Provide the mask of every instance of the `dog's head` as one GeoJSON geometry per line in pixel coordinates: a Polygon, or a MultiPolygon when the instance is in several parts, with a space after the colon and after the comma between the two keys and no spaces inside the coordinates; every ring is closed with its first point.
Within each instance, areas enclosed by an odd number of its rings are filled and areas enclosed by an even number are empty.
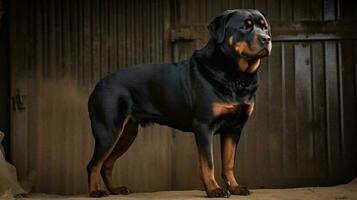
{"type": "Polygon", "coordinates": [[[269,24],[263,15],[257,10],[252,10],[227,10],[218,16],[209,24],[208,28],[213,38],[227,56],[232,58],[237,64],[238,71],[243,72],[255,72],[260,64],[260,59],[269,55],[272,49],[271,32],[269,24]]]}

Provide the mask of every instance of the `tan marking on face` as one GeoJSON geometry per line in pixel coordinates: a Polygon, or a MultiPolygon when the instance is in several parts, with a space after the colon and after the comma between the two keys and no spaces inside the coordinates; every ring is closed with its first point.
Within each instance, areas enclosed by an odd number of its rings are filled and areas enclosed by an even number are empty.
{"type": "MultiPolygon", "coordinates": [[[[256,52],[252,49],[257,49],[260,47],[255,43],[257,42],[253,42],[252,45],[250,47],[246,41],[241,41],[243,42],[238,42],[235,44],[234,45],[234,49],[238,55],[241,55],[243,52],[247,54],[252,55],[256,54],[258,52],[256,52]]],[[[253,41],[256,41],[257,40],[257,36],[254,36],[254,37],[253,41]]]]}
{"type": "Polygon", "coordinates": [[[213,103],[212,108],[213,114],[214,116],[218,116],[230,113],[236,111],[238,108],[239,104],[235,102],[231,102],[233,103],[213,103]]]}
{"type": "Polygon", "coordinates": [[[244,58],[239,58],[238,61],[237,68],[238,66],[238,71],[243,72],[245,72],[248,68],[249,65],[247,60],[244,58]]]}
{"type": "Polygon", "coordinates": [[[254,105],[256,104],[252,103],[248,105],[247,112],[248,117],[250,117],[252,114],[254,110],[254,105]]]}
{"type": "Polygon", "coordinates": [[[228,43],[231,47],[233,44],[233,36],[229,36],[228,41],[228,43]]]}
{"type": "Polygon", "coordinates": [[[258,59],[253,63],[251,63],[251,65],[248,71],[248,73],[254,73],[258,68],[260,64],[260,59],[258,59]]]}
{"type": "Polygon", "coordinates": [[[248,45],[245,41],[241,42],[237,42],[234,46],[234,50],[239,54],[237,55],[240,55],[247,49],[248,45]]]}

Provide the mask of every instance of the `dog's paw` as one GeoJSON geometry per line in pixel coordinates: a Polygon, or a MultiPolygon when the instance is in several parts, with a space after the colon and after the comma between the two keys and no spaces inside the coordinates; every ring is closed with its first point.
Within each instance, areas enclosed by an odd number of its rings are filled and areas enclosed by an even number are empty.
{"type": "Polygon", "coordinates": [[[224,198],[228,198],[230,197],[230,193],[229,191],[222,188],[217,188],[209,192],[207,192],[207,196],[210,198],[220,198],[218,197],[224,198]]]}
{"type": "Polygon", "coordinates": [[[114,195],[122,194],[123,195],[127,195],[131,193],[129,189],[127,187],[123,186],[119,187],[117,187],[113,189],[110,190],[110,193],[114,195]]]}
{"type": "Polygon", "coordinates": [[[250,191],[246,188],[248,187],[242,186],[237,186],[232,189],[230,189],[231,194],[236,195],[241,195],[243,196],[250,195],[250,191]]]}
{"type": "Polygon", "coordinates": [[[108,196],[107,192],[103,190],[99,190],[95,191],[89,193],[90,197],[95,197],[95,198],[108,196]]]}

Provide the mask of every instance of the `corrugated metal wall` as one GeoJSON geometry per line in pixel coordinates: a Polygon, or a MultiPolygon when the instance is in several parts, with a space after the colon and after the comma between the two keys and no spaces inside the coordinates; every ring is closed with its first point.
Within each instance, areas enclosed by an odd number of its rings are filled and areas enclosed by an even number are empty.
{"type": "MultiPolygon", "coordinates": [[[[22,4],[13,2],[12,25],[12,42],[13,92],[16,96],[18,87],[20,95],[25,96],[26,109],[13,112],[14,139],[12,149],[13,160],[20,172],[20,177],[25,178],[27,173],[35,177],[33,190],[54,193],[84,193],[87,189],[86,166],[91,156],[93,143],[89,122],[87,107],[88,96],[97,81],[109,73],[128,66],[141,63],[153,63],[166,62],[170,60],[168,21],[170,19],[167,15],[168,1],[72,1],[68,0],[48,1],[37,0],[30,3],[24,0],[22,4]]],[[[124,184],[136,191],[171,190],[171,147],[172,140],[171,129],[156,126],[141,130],[133,146],[116,165],[114,175],[120,184],[124,184]]]]}
{"type": "MultiPolygon", "coordinates": [[[[182,25],[206,25],[212,17],[228,8],[256,8],[262,10],[270,20],[289,22],[304,20],[338,20],[346,18],[357,18],[350,5],[345,5],[347,1],[274,1],[270,0],[242,1],[202,1],[166,0],[146,1],[55,0],[51,1],[38,0],[29,2],[24,1],[11,4],[11,43],[12,95],[23,97],[25,109],[14,109],[12,116],[12,158],[20,173],[20,177],[25,178],[29,174],[34,177],[34,191],[57,193],[86,193],[86,166],[93,148],[86,106],[88,96],[97,81],[110,72],[138,63],[157,63],[188,58],[201,43],[184,41],[170,42],[170,29],[182,25]]],[[[355,156],[357,99],[356,41],[342,40],[314,41],[291,41],[274,42],[273,55],[264,62],[259,75],[259,88],[256,111],[244,132],[238,151],[238,165],[236,171],[241,182],[252,187],[278,187],[332,184],[342,182],[356,174],[355,156]]],[[[148,191],[202,188],[198,174],[196,149],[192,135],[180,133],[165,127],[154,126],[141,130],[134,144],[124,156],[118,160],[114,174],[117,183],[126,185],[134,191],[148,191]]],[[[215,156],[218,176],[220,168],[218,140],[215,140],[215,156]]]]}

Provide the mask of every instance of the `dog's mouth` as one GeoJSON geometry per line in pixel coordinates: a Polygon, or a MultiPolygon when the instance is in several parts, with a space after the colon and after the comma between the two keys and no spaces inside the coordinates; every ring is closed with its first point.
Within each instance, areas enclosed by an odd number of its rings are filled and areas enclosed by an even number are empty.
{"type": "Polygon", "coordinates": [[[251,62],[252,61],[258,60],[258,59],[266,57],[269,55],[269,52],[267,48],[264,48],[262,49],[257,53],[254,55],[247,54],[243,52],[242,51],[241,57],[245,58],[246,59],[251,62]]]}

